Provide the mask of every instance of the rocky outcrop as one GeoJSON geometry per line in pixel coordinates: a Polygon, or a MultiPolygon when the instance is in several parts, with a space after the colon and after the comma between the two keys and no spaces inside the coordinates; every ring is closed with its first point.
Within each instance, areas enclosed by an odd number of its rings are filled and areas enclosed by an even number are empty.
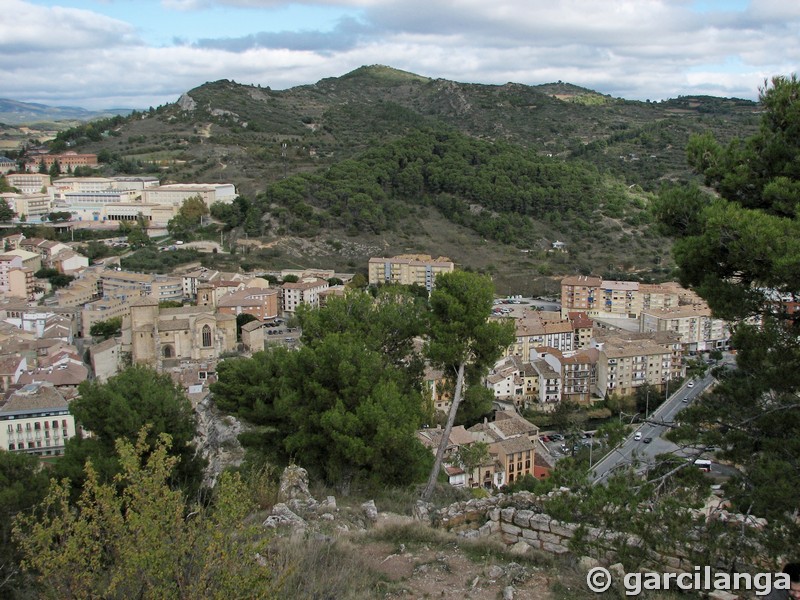
{"type": "Polygon", "coordinates": [[[308,472],[303,468],[296,465],[289,465],[285,469],[280,479],[280,484],[278,498],[280,502],[286,502],[292,500],[306,503],[313,499],[308,487],[309,483],[308,472]]]}
{"type": "Polygon", "coordinates": [[[188,94],[184,92],[179,98],[176,104],[184,111],[192,111],[196,109],[197,104],[195,100],[188,94]]]}
{"type": "Polygon", "coordinates": [[[193,401],[197,422],[197,431],[194,443],[199,452],[208,462],[204,475],[203,484],[210,487],[214,486],[220,474],[227,468],[239,466],[244,459],[245,452],[238,439],[244,428],[241,422],[233,416],[224,415],[217,409],[212,400],[210,393],[197,400],[193,401]]]}

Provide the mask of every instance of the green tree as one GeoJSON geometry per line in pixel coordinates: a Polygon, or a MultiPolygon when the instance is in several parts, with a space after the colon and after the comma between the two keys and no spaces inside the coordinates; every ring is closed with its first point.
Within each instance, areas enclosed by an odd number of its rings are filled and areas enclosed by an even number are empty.
{"type": "Polygon", "coordinates": [[[114,317],[107,320],[95,322],[90,328],[90,335],[101,338],[104,340],[114,337],[121,332],[122,324],[122,317],[114,317]]]}
{"type": "Polygon", "coordinates": [[[22,453],[16,453],[0,450],[0,596],[14,598],[16,593],[26,587],[26,583],[20,571],[19,565],[21,558],[16,541],[12,539],[12,524],[17,515],[27,513],[46,496],[48,484],[48,475],[41,467],[36,457],[22,453]]]}
{"type": "Polygon", "coordinates": [[[16,214],[13,209],[3,198],[0,202],[0,222],[6,222],[12,220],[16,214]]]}
{"type": "Polygon", "coordinates": [[[55,160],[48,171],[51,178],[55,179],[61,176],[61,169],[59,161],[55,160]]]}
{"type": "Polygon", "coordinates": [[[738,351],[736,371],[714,370],[721,382],[698,403],[682,413],[682,427],[673,435],[678,441],[719,448],[722,456],[738,465],[742,474],[728,482],[725,489],[739,511],[767,517],[771,522],[760,542],[769,556],[778,557],[800,532],[795,516],[800,506],[793,490],[800,488],[800,441],[800,341],[797,320],[782,301],[800,295],[800,169],[800,82],[795,75],[775,78],[760,91],[764,112],[758,133],[744,140],[735,140],[720,148],[707,139],[693,141],[690,161],[719,195],[716,199],[692,205],[676,196],[685,205],[674,208],[685,215],[686,226],[674,228],[669,218],[662,218],[678,238],[673,249],[681,281],[697,290],[707,301],[716,315],[731,320],[734,332],[732,340],[738,351]],[[754,316],[761,325],[752,325],[754,316]]]}
{"type": "Polygon", "coordinates": [[[280,348],[254,354],[251,359],[229,359],[218,365],[218,381],[212,385],[215,401],[220,408],[264,427],[263,433],[248,439],[252,446],[257,446],[273,460],[283,464],[292,459],[346,493],[353,481],[362,481],[385,484],[408,483],[420,479],[429,465],[430,455],[416,438],[415,433],[425,417],[425,409],[417,375],[421,372],[421,362],[414,352],[413,339],[424,328],[419,306],[406,294],[387,293],[376,300],[362,292],[354,292],[343,297],[331,299],[324,308],[299,310],[297,317],[303,329],[303,346],[295,352],[280,348]]]}
{"type": "Polygon", "coordinates": [[[244,588],[250,597],[277,598],[277,578],[266,562],[269,555],[263,529],[246,520],[252,508],[246,486],[237,474],[223,473],[208,506],[192,506],[188,515],[184,494],[171,488],[169,482],[179,459],[170,451],[170,436],[161,433],[152,445],[150,433],[143,429],[133,442],[120,438],[115,445],[115,455],[121,469],[112,482],[104,483],[89,461],[85,466],[84,483],[78,502],[71,506],[69,482],[53,480],[49,494],[35,512],[18,516],[14,526],[14,537],[23,554],[22,567],[35,578],[43,597],[177,599],[240,597],[244,588]]]}
{"type": "Polygon", "coordinates": [[[202,217],[209,214],[209,210],[201,196],[197,195],[184,200],[179,210],[177,215],[168,222],[167,227],[168,232],[176,239],[185,240],[190,240],[194,238],[194,233],[202,223],[202,217]]]}
{"type": "Polygon", "coordinates": [[[48,213],[47,218],[52,222],[61,222],[70,221],[72,217],[72,213],[65,211],[57,211],[48,213]]]}
{"type": "Polygon", "coordinates": [[[436,277],[435,286],[430,298],[431,312],[428,338],[425,349],[426,354],[432,365],[442,368],[446,376],[455,381],[453,399],[445,428],[427,484],[421,497],[427,501],[434,489],[452,428],[465,393],[465,382],[479,385],[480,378],[485,375],[490,367],[514,341],[514,325],[510,322],[489,321],[494,297],[494,289],[490,279],[470,272],[457,271],[450,273],[442,273],[436,277]]]}
{"type": "Polygon", "coordinates": [[[171,450],[180,460],[173,474],[174,483],[192,492],[200,487],[204,462],[198,455],[193,442],[196,432],[195,418],[190,401],[180,387],[172,381],[170,376],[142,366],[130,366],[103,384],[95,380],[82,382],[79,387],[79,396],[72,401],[70,409],[81,426],[93,433],[89,440],[70,440],[66,446],[65,455],[56,465],[58,475],[71,477],[74,485],[78,482],[83,463],[90,458],[99,465],[105,465],[104,474],[114,472],[115,464],[107,458],[113,456],[114,443],[120,438],[134,440],[144,425],[150,425],[148,440],[153,446],[161,433],[168,433],[173,440],[171,450]]]}
{"type": "Polygon", "coordinates": [[[135,222],[121,221],[119,227],[120,233],[127,236],[127,242],[132,250],[153,245],[153,242],[147,232],[146,221],[140,216],[135,222]]]}

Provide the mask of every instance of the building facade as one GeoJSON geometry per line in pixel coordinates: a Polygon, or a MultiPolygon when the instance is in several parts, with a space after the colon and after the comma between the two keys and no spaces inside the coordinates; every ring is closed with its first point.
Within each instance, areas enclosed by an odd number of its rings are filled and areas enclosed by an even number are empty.
{"type": "Polygon", "coordinates": [[[75,435],[75,426],[74,417],[70,414],[67,402],[59,391],[51,384],[28,384],[12,394],[4,406],[0,407],[0,448],[12,452],[19,452],[47,456],[63,454],[66,441],[75,435]]]}
{"type": "Polygon", "coordinates": [[[369,273],[369,285],[391,284],[412,285],[416,284],[425,287],[429,292],[433,289],[436,275],[454,271],[454,263],[447,258],[441,257],[434,259],[428,255],[401,255],[391,258],[371,258],[368,265],[369,273]]]}

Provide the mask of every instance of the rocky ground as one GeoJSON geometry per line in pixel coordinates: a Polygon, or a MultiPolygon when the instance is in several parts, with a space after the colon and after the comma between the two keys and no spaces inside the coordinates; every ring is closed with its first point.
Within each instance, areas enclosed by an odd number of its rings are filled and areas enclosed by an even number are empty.
{"type": "MultiPolygon", "coordinates": [[[[396,590],[385,596],[391,598],[440,598],[444,600],[479,599],[554,600],[551,590],[552,579],[548,569],[537,568],[520,556],[519,562],[495,555],[478,561],[468,555],[456,541],[448,544],[415,544],[408,547],[386,542],[369,542],[364,545],[363,557],[369,566],[395,584],[396,590]]],[[[381,514],[375,528],[402,523],[410,524],[411,518],[381,514]]]]}

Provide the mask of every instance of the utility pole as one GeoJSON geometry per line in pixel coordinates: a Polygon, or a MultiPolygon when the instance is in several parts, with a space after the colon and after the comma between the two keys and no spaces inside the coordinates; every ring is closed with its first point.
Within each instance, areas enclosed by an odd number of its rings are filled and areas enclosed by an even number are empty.
{"type": "Polygon", "coordinates": [[[645,419],[646,421],[649,417],[649,386],[646,392],[646,406],[645,419]]]}

